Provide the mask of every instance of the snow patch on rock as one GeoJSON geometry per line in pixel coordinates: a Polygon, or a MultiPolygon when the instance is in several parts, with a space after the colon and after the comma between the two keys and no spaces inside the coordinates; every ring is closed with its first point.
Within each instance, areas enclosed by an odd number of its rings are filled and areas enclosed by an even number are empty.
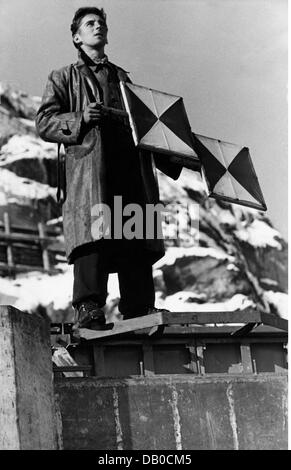
{"type": "Polygon", "coordinates": [[[57,149],[56,144],[42,141],[40,138],[35,137],[31,135],[13,135],[5,145],[3,145],[0,151],[0,166],[9,163],[11,163],[17,160],[22,159],[38,158],[39,159],[48,158],[55,159],[57,155],[57,149]]]}
{"type": "Polygon", "coordinates": [[[0,174],[0,202],[2,206],[9,203],[15,202],[19,204],[24,205],[28,204],[31,200],[42,199],[46,199],[49,195],[55,199],[55,190],[48,185],[36,182],[36,181],[27,178],[23,178],[16,175],[12,172],[5,169],[1,169],[0,174]]]}
{"type": "Polygon", "coordinates": [[[202,257],[207,257],[207,256],[218,259],[227,259],[230,261],[235,261],[234,257],[229,255],[222,250],[214,248],[203,247],[197,246],[187,248],[177,247],[169,247],[166,252],[165,256],[160,260],[159,260],[154,264],[154,268],[157,269],[162,267],[166,265],[173,265],[176,261],[176,260],[181,258],[195,256],[199,258],[202,257]]]}
{"type": "Polygon", "coordinates": [[[288,319],[288,294],[280,292],[275,292],[271,290],[267,290],[269,291],[265,291],[265,296],[269,303],[274,305],[276,308],[280,317],[284,319],[288,319]]]}
{"type": "Polygon", "coordinates": [[[71,265],[66,267],[65,272],[52,276],[35,271],[18,277],[16,280],[0,279],[0,303],[2,303],[1,296],[8,295],[16,299],[10,304],[21,310],[31,311],[39,305],[47,306],[53,303],[53,307],[56,309],[66,309],[70,303],[73,283],[73,269],[71,265]]]}
{"type": "Polygon", "coordinates": [[[255,219],[251,224],[247,226],[242,230],[235,230],[236,235],[239,239],[248,243],[253,246],[258,247],[263,247],[270,246],[278,249],[282,249],[282,246],[279,241],[274,238],[276,237],[280,239],[282,238],[279,232],[275,229],[262,220],[255,219]]]}
{"type": "Polygon", "coordinates": [[[246,296],[242,294],[235,294],[232,298],[227,300],[223,302],[219,302],[211,303],[210,302],[201,304],[195,302],[195,293],[187,291],[180,291],[163,299],[161,295],[158,295],[156,303],[159,308],[165,308],[174,311],[180,312],[187,311],[191,312],[200,311],[214,312],[221,311],[226,311],[228,312],[238,310],[243,310],[250,307],[255,307],[254,302],[246,296]]]}

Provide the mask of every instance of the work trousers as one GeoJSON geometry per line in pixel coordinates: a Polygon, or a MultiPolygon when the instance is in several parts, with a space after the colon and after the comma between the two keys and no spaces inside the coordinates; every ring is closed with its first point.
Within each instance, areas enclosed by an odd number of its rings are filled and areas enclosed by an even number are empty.
{"type": "Polygon", "coordinates": [[[146,312],[148,308],[154,307],[155,301],[155,294],[152,270],[152,265],[149,261],[145,250],[137,243],[133,241],[121,240],[119,246],[115,239],[110,246],[98,250],[94,244],[82,247],[77,254],[74,260],[73,306],[76,306],[82,302],[88,300],[94,300],[101,308],[106,304],[108,276],[112,271],[110,267],[114,257],[114,264],[118,275],[120,295],[119,310],[121,314],[127,318],[138,316],[146,312]]]}

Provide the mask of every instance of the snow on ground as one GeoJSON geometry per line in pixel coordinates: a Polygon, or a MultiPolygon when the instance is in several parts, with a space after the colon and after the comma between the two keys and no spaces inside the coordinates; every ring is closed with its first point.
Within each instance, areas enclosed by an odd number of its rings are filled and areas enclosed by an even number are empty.
{"type": "MultiPolygon", "coordinates": [[[[71,303],[73,283],[73,265],[63,265],[64,272],[53,276],[35,271],[28,274],[19,275],[15,280],[0,278],[0,304],[9,304],[21,310],[30,311],[34,309],[40,304],[44,306],[52,305],[53,309],[66,309],[71,303]]],[[[119,287],[117,274],[109,274],[108,289],[109,294],[106,303],[110,304],[114,299],[119,298],[119,287]]]]}
{"type": "Polygon", "coordinates": [[[282,239],[280,233],[275,229],[271,227],[265,222],[262,220],[255,219],[249,226],[247,226],[242,230],[236,230],[235,233],[239,239],[249,243],[251,245],[258,247],[264,247],[269,246],[277,248],[281,250],[282,246],[279,242],[275,237],[282,239]]]}
{"type": "Polygon", "coordinates": [[[210,303],[205,303],[201,304],[191,300],[198,296],[190,291],[181,291],[174,294],[163,299],[161,293],[157,293],[156,298],[156,306],[159,308],[164,308],[168,309],[172,311],[182,312],[190,311],[194,312],[197,311],[226,311],[243,310],[249,307],[255,307],[255,303],[246,296],[242,294],[235,294],[232,298],[227,300],[223,302],[210,303]]]}
{"type": "Polygon", "coordinates": [[[158,269],[166,265],[173,265],[177,259],[185,257],[189,257],[193,256],[200,257],[204,257],[208,256],[213,258],[222,259],[227,259],[231,262],[235,261],[234,257],[229,255],[224,251],[219,249],[213,248],[195,246],[187,248],[177,247],[169,247],[166,252],[165,256],[154,264],[154,269],[158,269]]]}
{"type": "Polygon", "coordinates": [[[288,319],[288,294],[280,292],[276,292],[269,290],[265,292],[265,297],[268,301],[268,302],[272,304],[276,307],[280,317],[286,319],[288,319]]]}
{"type": "Polygon", "coordinates": [[[0,174],[0,201],[1,205],[5,205],[9,203],[16,202],[19,204],[25,205],[33,199],[45,199],[49,196],[55,197],[55,189],[50,187],[49,185],[43,184],[27,178],[20,177],[16,175],[12,172],[6,169],[1,169],[0,174]]]}
{"type": "Polygon", "coordinates": [[[31,135],[15,135],[9,139],[9,141],[1,148],[0,155],[0,166],[21,159],[37,158],[41,159],[46,158],[56,158],[57,153],[57,149],[56,144],[52,143],[45,142],[38,138],[31,135]]]}
{"type": "MultiPolygon", "coordinates": [[[[56,310],[60,309],[64,310],[71,305],[73,282],[73,269],[72,265],[66,265],[63,273],[52,276],[38,272],[32,272],[28,274],[20,276],[15,280],[0,278],[0,304],[9,304],[23,311],[32,311],[39,305],[47,306],[50,305],[56,310]]],[[[169,296],[165,298],[163,292],[159,291],[156,294],[156,307],[163,308],[178,312],[189,311],[228,311],[243,310],[249,307],[255,307],[254,302],[246,296],[242,294],[236,294],[232,298],[222,302],[211,303],[211,302],[199,303],[206,297],[202,294],[197,294],[191,291],[181,291],[169,296]]],[[[118,302],[120,294],[119,290],[118,275],[115,273],[109,275],[108,288],[108,294],[105,311],[110,314],[109,320],[116,320],[118,316],[118,302]]],[[[288,295],[281,292],[265,291],[266,299],[277,308],[280,316],[287,319],[288,305],[288,295]]]]}
{"type": "Polygon", "coordinates": [[[68,265],[65,272],[52,276],[34,271],[19,277],[15,280],[0,278],[0,303],[2,303],[2,297],[9,295],[15,299],[10,304],[21,310],[30,311],[35,308],[40,304],[46,306],[52,304],[55,309],[65,309],[69,304],[71,300],[73,281],[73,273],[72,266],[68,265]]]}

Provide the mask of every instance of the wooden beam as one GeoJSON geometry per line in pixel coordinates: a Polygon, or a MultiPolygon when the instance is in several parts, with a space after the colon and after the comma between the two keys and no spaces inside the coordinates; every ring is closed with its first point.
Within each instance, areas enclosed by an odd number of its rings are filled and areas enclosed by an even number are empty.
{"type": "MultiPolygon", "coordinates": [[[[57,268],[50,268],[50,270],[49,271],[40,266],[28,265],[17,264],[13,265],[13,270],[16,272],[27,272],[36,271],[53,274],[58,274],[62,272],[62,270],[57,268]]],[[[0,262],[0,271],[5,271],[9,272],[10,270],[7,264],[2,262],[0,262]]]]}
{"type": "Polygon", "coordinates": [[[191,342],[189,345],[189,343],[184,346],[189,350],[190,357],[190,361],[189,368],[194,374],[199,374],[200,368],[198,363],[199,361],[197,354],[196,348],[196,344],[191,342]]]}
{"type": "Polygon", "coordinates": [[[148,342],[142,344],[143,352],[144,376],[151,376],[155,375],[154,360],[153,349],[152,345],[148,342]]]}
{"type": "Polygon", "coordinates": [[[163,320],[161,312],[149,315],[139,317],[127,320],[116,322],[111,330],[93,330],[82,328],[76,331],[76,334],[82,338],[88,340],[106,337],[129,332],[131,331],[144,329],[146,328],[150,328],[157,325],[162,325],[163,320]]]}
{"type": "Polygon", "coordinates": [[[255,309],[250,308],[243,310],[211,312],[207,311],[187,312],[166,312],[162,313],[163,319],[163,323],[168,325],[175,324],[203,324],[201,325],[210,324],[244,323],[255,322],[261,322],[261,313],[255,309]]]}
{"type": "Polygon", "coordinates": [[[189,325],[194,324],[198,325],[215,324],[225,324],[229,323],[233,324],[250,323],[262,323],[264,319],[266,324],[272,324],[272,326],[282,327],[286,328],[287,321],[278,318],[272,315],[265,314],[262,319],[262,313],[253,309],[247,309],[242,311],[212,312],[162,312],[121,321],[114,323],[113,329],[107,330],[101,330],[97,331],[83,328],[79,330],[75,333],[82,338],[88,340],[101,338],[155,327],[161,325],[189,325]]]}
{"type": "Polygon", "coordinates": [[[251,355],[251,351],[249,342],[244,342],[240,345],[241,357],[242,365],[243,369],[243,373],[250,374],[251,374],[255,371],[253,371],[253,367],[251,355]]]}
{"type": "Polygon", "coordinates": [[[52,274],[56,274],[63,271],[50,266],[50,253],[53,253],[52,257],[57,253],[65,255],[64,251],[56,238],[61,232],[47,229],[46,234],[43,223],[38,223],[38,227],[34,229],[27,228],[11,224],[9,215],[6,211],[3,215],[3,222],[0,220],[0,242],[1,250],[6,249],[6,262],[0,262],[0,271],[6,275],[14,277],[18,273],[36,271],[52,274]],[[53,236],[48,236],[49,232],[53,236]]]}
{"type": "Polygon", "coordinates": [[[196,343],[196,352],[197,358],[198,374],[200,375],[204,375],[205,373],[204,355],[204,351],[206,348],[206,346],[204,342],[200,342],[200,341],[196,343]]]}
{"type": "Polygon", "coordinates": [[[92,366],[90,365],[79,365],[63,366],[59,366],[53,365],[53,372],[91,372],[92,370],[92,366]]]}
{"type": "Polygon", "coordinates": [[[262,312],[261,315],[262,323],[264,323],[266,325],[272,326],[278,329],[280,329],[288,332],[288,320],[281,318],[271,314],[262,312]]]}
{"type": "Polygon", "coordinates": [[[101,345],[94,344],[93,348],[94,368],[94,375],[97,376],[105,376],[105,366],[104,351],[104,347],[105,346],[101,345]]]}
{"type": "Polygon", "coordinates": [[[56,238],[52,237],[48,237],[42,236],[44,237],[37,236],[37,232],[36,231],[36,235],[32,235],[19,233],[4,233],[0,232],[0,239],[3,240],[18,242],[29,242],[33,244],[37,244],[41,241],[45,243],[54,242],[56,238]]]}
{"type": "MultiPolygon", "coordinates": [[[[12,232],[16,231],[20,231],[23,234],[28,234],[37,235],[37,231],[38,232],[36,228],[19,225],[13,223],[9,226],[12,232]]],[[[49,236],[54,237],[62,234],[62,230],[60,228],[56,227],[54,228],[50,226],[48,226],[46,231],[49,236]]],[[[1,220],[0,223],[0,228],[4,229],[5,225],[1,220]]]]}
{"type": "Polygon", "coordinates": [[[50,269],[49,255],[45,241],[45,236],[44,227],[42,223],[41,222],[39,223],[38,224],[39,237],[39,241],[41,248],[42,252],[43,266],[45,270],[49,271],[50,269]]]}
{"type": "MultiPolygon", "coordinates": [[[[11,242],[8,241],[7,244],[7,260],[8,270],[9,274],[13,274],[14,270],[13,254],[11,242]]],[[[5,235],[9,237],[10,235],[10,226],[9,215],[6,211],[4,214],[4,223],[5,235]]]]}

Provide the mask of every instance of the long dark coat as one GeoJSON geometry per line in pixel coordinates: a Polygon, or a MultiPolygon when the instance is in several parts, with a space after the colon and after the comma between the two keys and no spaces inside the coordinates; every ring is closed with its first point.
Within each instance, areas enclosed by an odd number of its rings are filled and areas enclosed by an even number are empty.
{"type": "MultiPolygon", "coordinates": [[[[91,232],[92,217],[91,210],[95,204],[106,203],[108,191],[106,186],[110,175],[106,175],[106,150],[101,126],[97,125],[84,128],[82,121],[83,108],[89,103],[88,90],[95,97],[96,101],[100,101],[100,89],[87,65],[80,54],[77,62],[50,73],[39,110],[36,119],[36,128],[41,138],[46,141],[65,145],[65,183],[66,193],[62,208],[66,252],[69,264],[73,262],[74,254],[77,248],[94,241],[91,232]]],[[[166,156],[156,154],[152,158],[150,153],[131,148],[137,160],[141,177],[142,192],[145,203],[155,204],[159,202],[159,192],[156,171],[156,167],[172,178],[177,180],[183,168],[178,164],[169,162],[166,156]]],[[[108,61],[111,72],[108,83],[111,106],[119,108],[123,105],[120,90],[119,81],[130,81],[126,71],[108,61]]],[[[144,247],[152,264],[165,255],[163,239],[157,239],[146,240],[144,247]]],[[[133,145],[133,140],[130,134],[129,145],[133,145]]],[[[113,119],[113,127],[117,127],[113,119]]]]}

